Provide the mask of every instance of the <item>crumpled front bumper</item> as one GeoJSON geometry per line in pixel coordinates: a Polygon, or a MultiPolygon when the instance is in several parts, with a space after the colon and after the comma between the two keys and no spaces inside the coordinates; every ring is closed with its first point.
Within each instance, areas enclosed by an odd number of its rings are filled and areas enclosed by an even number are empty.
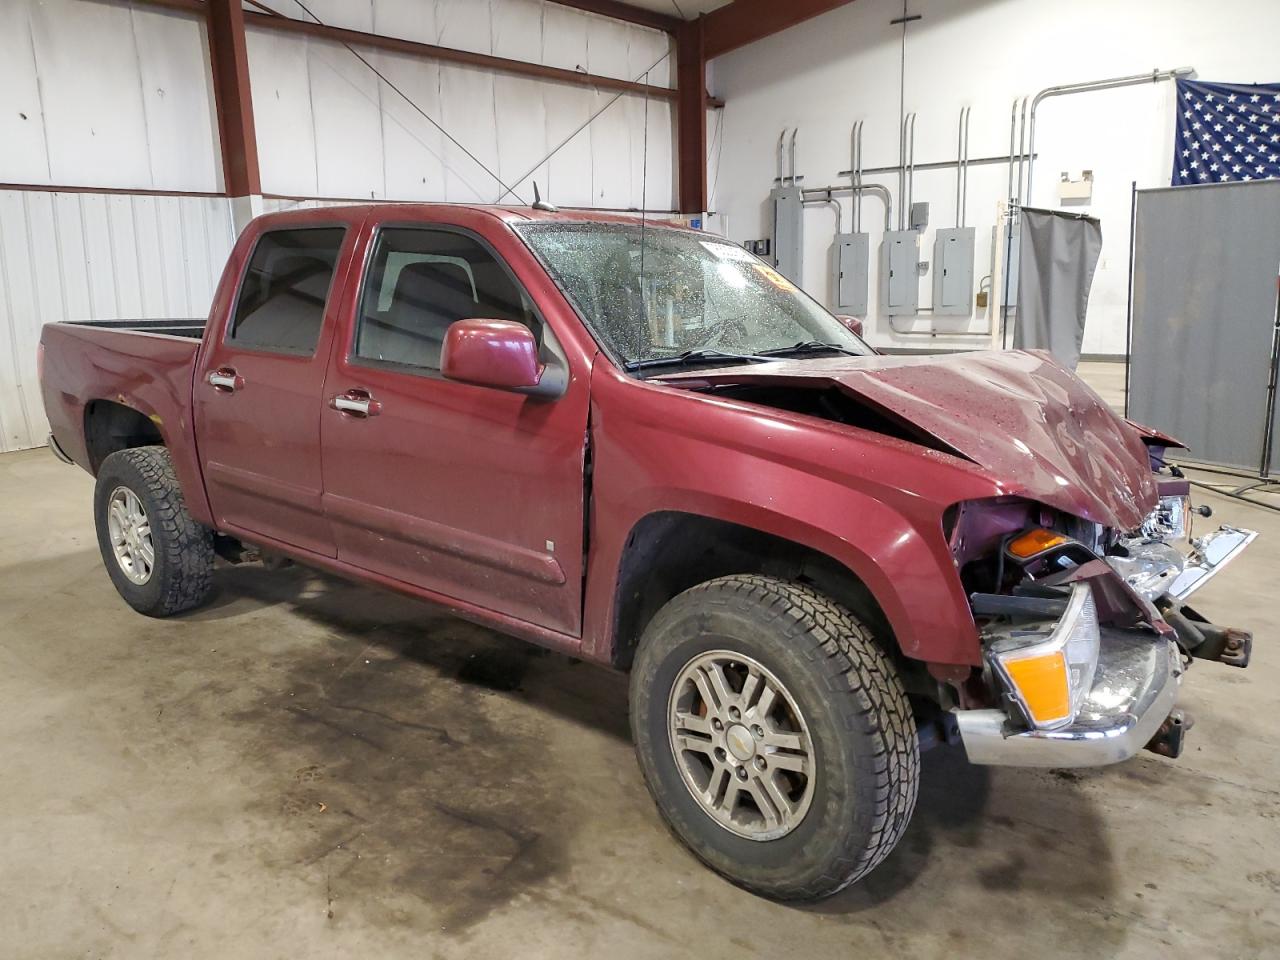
{"type": "Polygon", "coordinates": [[[967,757],[973,764],[1051,767],[1079,767],[1105,765],[1130,758],[1154,739],[1172,713],[1183,668],[1177,643],[1146,631],[1105,629],[1101,630],[1101,650],[1093,684],[1072,725],[1052,730],[1031,730],[1014,726],[1002,709],[957,710],[954,714],[967,757]]]}

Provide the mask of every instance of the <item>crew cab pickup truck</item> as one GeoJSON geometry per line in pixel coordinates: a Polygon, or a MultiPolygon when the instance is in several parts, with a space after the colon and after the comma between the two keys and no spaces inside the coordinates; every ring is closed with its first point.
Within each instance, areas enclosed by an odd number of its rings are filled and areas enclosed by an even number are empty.
{"type": "Polygon", "coordinates": [[[764,262],[716,236],[642,220],[548,210],[429,205],[363,205],[271,214],[253,221],[236,242],[205,323],[57,323],[44,327],[40,365],[53,451],[96,475],[95,516],[103,561],[117,590],[139,613],[165,617],[200,605],[212,592],[215,553],[233,560],[286,558],[433,602],[473,621],[630,674],[630,714],[638,761],[659,810],[677,837],[708,865],[743,887],[780,900],[828,896],[876,867],[902,837],[916,802],[921,747],[950,743],[974,763],[1073,766],[1120,762],[1145,747],[1176,756],[1187,724],[1173,701],[1191,657],[1246,666],[1251,635],[1207,623],[1186,600],[1255,536],[1228,526],[1192,537],[1188,482],[1163,462],[1173,439],[1118,417],[1077,377],[1038,352],[977,352],[925,357],[885,357],[764,262]]]}

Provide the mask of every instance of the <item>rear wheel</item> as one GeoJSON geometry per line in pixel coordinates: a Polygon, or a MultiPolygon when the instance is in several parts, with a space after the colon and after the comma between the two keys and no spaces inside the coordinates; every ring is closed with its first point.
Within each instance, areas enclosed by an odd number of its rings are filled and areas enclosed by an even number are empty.
{"type": "Polygon", "coordinates": [[[652,619],[642,638],[631,678],[631,717],[638,758],[648,786],[669,827],[700,859],[735,883],[768,897],[801,900],[829,896],[868,873],[889,854],[904,832],[915,804],[920,773],[917,734],[908,699],[891,662],[855,615],[807,586],[760,576],[732,576],[699,585],[674,598],[652,619]]]}
{"type": "Polygon", "coordinates": [[[162,446],[146,446],[119,451],[107,457],[99,470],[95,491],[95,519],[100,550],[108,572],[119,594],[138,612],[163,618],[204,604],[212,590],[213,547],[211,531],[190,517],[168,453],[162,446]]]}

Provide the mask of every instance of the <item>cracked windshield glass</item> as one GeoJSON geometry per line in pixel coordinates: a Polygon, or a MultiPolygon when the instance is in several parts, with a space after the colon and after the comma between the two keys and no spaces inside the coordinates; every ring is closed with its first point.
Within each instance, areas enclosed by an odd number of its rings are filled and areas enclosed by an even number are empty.
{"type": "Polygon", "coordinates": [[[843,324],[773,268],[735,244],[704,234],[627,224],[522,224],[516,228],[561,285],[604,346],[630,370],[672,366],[724,364],[797,357],[871,354],[871,350],[843,324]]]}

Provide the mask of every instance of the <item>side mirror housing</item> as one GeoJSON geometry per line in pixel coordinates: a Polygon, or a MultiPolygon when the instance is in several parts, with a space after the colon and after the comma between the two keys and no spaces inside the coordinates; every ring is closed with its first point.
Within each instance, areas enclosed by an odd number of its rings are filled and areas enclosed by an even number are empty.
{"type": "Polygon", "coordinates": [[[441,356],[441,372],[446,378],[475,385],[546,397],[558,396],[564,392],[565,379],[561,371],[548,369],[539,359],[537,343],[531,330],[521,323],[496,319],[462,319],[451,324],[446,333],[441,356]]]}
{"type": "Polygon", "coordinates": [[[853,316],[843,315],[837,315],[836,319],[849,330],[859,337],[863,337],[864,325],[862,319],[853,316]]]}

